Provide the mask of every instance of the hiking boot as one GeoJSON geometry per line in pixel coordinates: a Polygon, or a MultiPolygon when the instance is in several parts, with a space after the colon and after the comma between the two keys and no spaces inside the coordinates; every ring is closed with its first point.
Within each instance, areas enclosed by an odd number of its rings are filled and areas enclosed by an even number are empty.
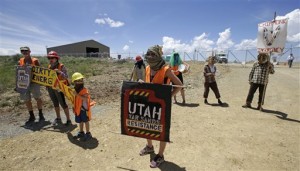
{"type": "Polygon", "coordinates": [[[154,153],[154,147],[152,147],[154,146],[150,147],[147,145],[140,151],[139,155],[140,153],[140,156],[143,156],[149,154],[154,153]]]}
{"type": "Polygon", "coordinates": [[[25,125],[28,125],[34,123],[35,119],[34,115],[33,118],[31,115],[28,120],[28,121],[25,122],[25,125]]]}
{"type": "Polygon", "coordinates": [[[245,108],[251,108],[251,104],[249,103],[244,104],[242,107],[245,108]]]}
{"type": "Polygon", "coordinates": [[[74,139],[84,138],[85,136],[84,132],[78,132],[76,136],[73,136],[74,139]]]}
{"type": "Polygon", "coordinates": [[[165,161],[164,158],[164,156],[160,156],[158,153],[150,163],[150,167],[152,168],[156,168],[157,167],[162,163],[165,161]]]}
{"type": "Polygon", "coordinates": [[[62,123],[61,118],[56,118],[52,123],[53,126],[61,125],[62,123]]]}
{"type": "Polygon", "coordinates": [[[71,120],[67,120],[67,122],[63,125],[68,126],[72,125],[72,124],[71,120]]]}
{"type": "Polygon", "coordinates": [[[84,137],[84,141],[86,141],[92,139],[92,136],[90,132],[87,132],[84,137]]]}
{"type": "Polygon", "coordinates": [[[223,105],[223,102],[219,99],[218,98],[218,103],[219,105],[223,105]]]}
{"type": "Polygon", "coordinates": [[[205,104],[208,104],[208,102],[206,98],[204,101],[205,104]]]}

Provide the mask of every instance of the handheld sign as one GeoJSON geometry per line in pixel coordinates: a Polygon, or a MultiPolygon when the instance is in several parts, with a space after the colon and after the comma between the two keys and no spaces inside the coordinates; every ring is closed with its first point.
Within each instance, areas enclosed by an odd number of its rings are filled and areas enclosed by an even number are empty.
{"type": "Polygon", "coordinates": [[[138,137],[149,139],[162,141],[169,142],[170,131],[171,109],[171,93],[172,87],[168,85],[153,84],[147,83],[141,83],[135,82],[123,81],[121,93],[121,134],[138,137]]]}

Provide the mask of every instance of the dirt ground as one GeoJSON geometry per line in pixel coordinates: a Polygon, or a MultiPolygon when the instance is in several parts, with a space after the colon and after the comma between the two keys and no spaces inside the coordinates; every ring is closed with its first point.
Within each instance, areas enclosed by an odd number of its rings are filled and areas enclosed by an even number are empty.
{"type": "MultiPolygon", "coordinates": [[[[299,64],[291,69],[284,66],[276,66],[274,75],[270,75],[270,81],[267,88],[264,111],[260,111],[253,109],[245,109],[241,107],[244,103],[249,89],[248,76],[252,65],[248,63],[246,67],[239,64],[216,64],[219,71],[217,81],[223,101],[226,105],[219,106],[211,90],[208,100],[211,105],[205,105],[202,98],[203,90],[203,78],[202,74],[203,64],[197,63],[191,63],[191,72],[184,75],[184,81],[187,86],[186,93],[186,105],[172,103],[172,114],[170,138],[172,142],[167,145],[165,152],[165,162],[159,168],[151,169],[148,162],[153,155],[139,156],[139,151],[146,143],[145,139],[127,136],[120,134],[120,92],[122,80],[125,76],[109,75],[101,79],[107,79],[105,84],[96,82],[100,78],[94,77],[89,78],[87,86],[94,93],[98,92],[107,93],[101,96],[96,95],[95,99],[98,103],[93,109],[93,119],[91,123],[91,130],[93,137],[90,141],[84,142],[74,140],[72,137],[78,130],[72,114],[73,125],[69,127],[61,126],[54,127],[49,124],[55,117],[54,110],[45,111],[46,122],[42,124],[37,123],[32,127],[24,127],[24,123],[28,117],[27,112],[15,109],[6,114],[1,113],[0,140],[0,170],[94,170],[117,171],[128,170],[132,171],[141,170],[181,171],[216,170],[300,170],[300,140],[299,136],[300,116],[300,91],[299,87],[300,69],[299,64]]],[[[252,105],[256,107],[258,92],[256,92],[252,105]]],[[[159,142],[153,142],[157,153],[159,142]]],[[[181,103],[180,93],[177,97],[181,103]]],[[[62,113],[63,121],[65,121],[64,114],[62,113]]]]}

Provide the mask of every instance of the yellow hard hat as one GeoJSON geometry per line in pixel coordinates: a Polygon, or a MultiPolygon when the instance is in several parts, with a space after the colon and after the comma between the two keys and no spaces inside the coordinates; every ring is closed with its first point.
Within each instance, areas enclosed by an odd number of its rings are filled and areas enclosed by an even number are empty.
{"type": "Polygon", "coordinates": [[[72,83],[74,83],[74,81],[84,78],[84,77],[81,73],[77,72],[75,72],[72,76],[72,83]]]}

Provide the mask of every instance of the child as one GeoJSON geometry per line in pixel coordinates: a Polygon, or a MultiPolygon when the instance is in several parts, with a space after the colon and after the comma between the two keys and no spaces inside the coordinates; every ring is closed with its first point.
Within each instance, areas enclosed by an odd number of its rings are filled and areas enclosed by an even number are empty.
{"type": "Polygon", "coordinates": [[[75,94],[74,106],[75,122],[80,124],[79,125],[80,131],[78,132],[76,136],[74,136],[75,139],[82,138],[85,140],[88,140],[92,138],[92,136],[90,132],[89,121],[91,120],[91,116],[90,95],[88,91],[84,86],[83,76],[81,73],[75,72],[72,76],[72,82],[74,85],[75,90],[74,94],[75,94]],[[83,130],[84,124],[86,129],[86,135],[83,130]]]}

